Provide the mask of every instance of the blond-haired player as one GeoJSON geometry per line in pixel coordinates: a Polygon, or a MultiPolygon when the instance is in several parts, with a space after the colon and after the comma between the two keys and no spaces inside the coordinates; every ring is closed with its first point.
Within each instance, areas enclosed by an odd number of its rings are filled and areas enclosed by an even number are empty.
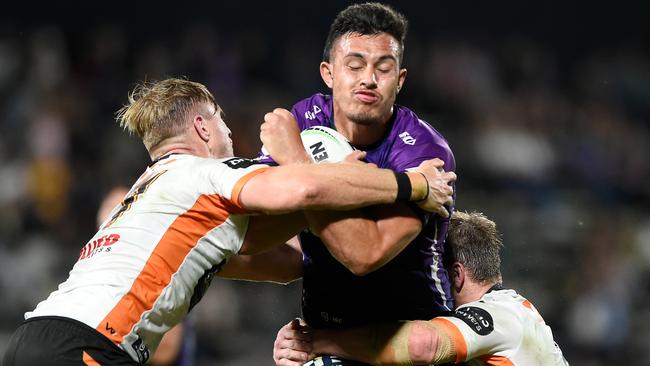
{"type": "MultiPolygon", "coordinates": [[[[302,365],[311,353],[333,355],[374,365],[434,365],[450,363],[464,363],[469,365],[520,366],[566,366],[567,362],[553,339],[551,330],[531,303],[513,290],[503,289],[501,285],[500,260],[501,239],[494,222],[479,213],[456,212],[452,215],[447,241],[450,246],[450,261],[447,265],[452,285],[452,293],[457,306],[451,316],[441,316],[428,321],[409,321],[401,323],[368,326],[343,330],[304,328],[296,321],[289,323],[279,331],[274,350],[274,357],[277,365],[284,366],[302,365]]],[[[336,360],[327,359],[323,364],[337,365],[336,360]]],[[[308,365],[319,365],[312,361],[308,365]]]]}
{"type": "MultiPolygon", "coordinates": [[[[400,200],[421,201],[420,205],[434,211],[443,210],[442,205],[450,203],[452,191],[446,183],[456,178],[453,174],[439,171],[440,161],[425,161],[417,172],[396,176],[391,171],[353,164],[297,165],[270,168],[247,159],[233,157],[230,131],[222,119],[221,110],[211,93],[202,84],[180,79],[169,79],[138,86],[118,116],[122,126],[141,138],[151,157],[152,161],[121,203],[114,209],[93,238],[81,249],[78,260],[65,281],[32,311],[25,313],[26,320],[13,334],[4,358],[3,365],[126,365],[143,364],[156,349],[163,334],[180,322],[202,296],[213,276],[236,253],[252,254],[266,250],[294,234],[288,232],[295,223],[287,220],[286,227],[277,224],[278,217],[269,217],[275,229],[271,230],[264,220],[249,223],[249,216],[258,213],[278,214],[307,209],[345,209],[400,200]]],[[[283,155],[281,146],[301,143],[297,131],[277,131],[263,127],[261,138],[272,154],[283,155]]],[[[270,121],[287,110],[276,110],[264,117],[270,121]]]]}

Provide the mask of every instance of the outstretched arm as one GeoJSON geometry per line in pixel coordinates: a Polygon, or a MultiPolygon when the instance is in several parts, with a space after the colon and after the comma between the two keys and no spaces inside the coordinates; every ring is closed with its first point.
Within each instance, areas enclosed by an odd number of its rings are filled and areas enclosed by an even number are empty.
{"type": "MultiPolygon", "coordinates": [[[[398,197],[398,183],[395,175],[392,171],[371,166],[348,163],[318,164],[293,164],[271,168],[251,178],[243,187],[238,200],[245,208],[269,214],[277,214],[300,210],[317,210],[328,209],[347,210],[370,205],[395,202],[398,197]]],[[[427,180],[418,173],[403,173],[412,188],[404,197],[404,201],[418,201],[429,198],[426,193],[432,189],[427,180]]],[[[441,173],[431,168],[425,172],[432,175],[441,173]]]]}
{"type": "Polygon", "coordinates": [[[434,321],[410,321],[401,323],[374,325],[342,330],[330,329],[312,329],[293,321],[279,330],[274,346],[274,358],[277,366],[292,366],[321,354],[326,354],[379,366],[430,365],[443,364],[456,361],[456,347],[449,332],[434,321]]]}
{"type": "Polygon", "coordinates": [[[221,278],[237,279],[241,280],[273,282],[283,284],[287,284],[302,277],[302,271],[303,267],[302,258],[302,253],[297,239],[293,238],[285,244],[277,245],[272,249],[261,254],[251,255],[240,254],[232,257],[229,261],[218,274],[221,278]]]}
{"type": "Polygon", "coordinates": [[[267,213],[278,213],[309,209],[333,209],[346,210],[375,204],[392,203],[396,201],[421,201],[417,203],[427,211],[436,212],[446,217],[448,213],[443,205],[451,203],[452,189],[446,183],[455,180],[455,173],[439,171],[443,163],[438,159],[425,161],[418,168],[418,172],[400,173],[396,175],[390,170],[377,168],[371,165],[344,163],[315,165],[304,163],[308,159],[301,143],[298,129],[294,117],[288,110],[276,109],[271,113],[267,113],[265,120],[261,127],[260,138],[271,154],[278,163],[286,165],[270,169],[255,176],[246,183],[240,195],[240,202],[247,208],[267,213]]]}
{"type": "Polygon", "coordinates": [[[292,213],[280,215],[263,215],[251,216],[249,219],[248,229],[242,246],[237,254],[244,255],[253,255],[263,253],[270,250],[276,246],[285,243],[295,236],[295,235],[308,226],[302,211],[292,213]]]}
{"type": "Polygon", "coordinates": [[[327,330],[314,330],[313,353],[318,354],[330,354],[379,366],[418,365],[435,365],[448,363],[456,360],[456,351],[452,344],[452,339],[445,329],[430,321],[410,321],[399,324],[376,325],[341,331],[327,330]]]}

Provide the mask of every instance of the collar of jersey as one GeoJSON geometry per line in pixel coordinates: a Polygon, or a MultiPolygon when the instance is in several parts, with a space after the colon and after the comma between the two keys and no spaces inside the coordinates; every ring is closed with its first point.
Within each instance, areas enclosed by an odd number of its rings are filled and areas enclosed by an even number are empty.
{"type": "Polygon", "coordinates": [[[497,291],[502,290],[504,289],[502,283],[497,283],[493,285],[486,293],[489,293],[493,291],[497,291]]]}
{"type": "Polygon", "coordinates": [[[161,161],[167,159],[173,155],[177,155],[181,153],[168,153],[152,161],[148,166],[151,167],[161,161]]]}

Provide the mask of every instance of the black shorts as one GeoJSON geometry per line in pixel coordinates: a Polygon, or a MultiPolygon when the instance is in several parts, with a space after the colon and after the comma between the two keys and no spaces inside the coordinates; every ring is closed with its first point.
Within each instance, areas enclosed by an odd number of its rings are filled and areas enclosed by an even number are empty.
{"type": "Polygon", "coordinates": [[[22,323],[12,336],[7,347],[2,364],[4,366],[25,366],[50,365],[54,366],[75,365],[139,365],[127,353],[102,335],[87,325],[72,319],[61,317],[37,317],[29,319],[22,323]]]}

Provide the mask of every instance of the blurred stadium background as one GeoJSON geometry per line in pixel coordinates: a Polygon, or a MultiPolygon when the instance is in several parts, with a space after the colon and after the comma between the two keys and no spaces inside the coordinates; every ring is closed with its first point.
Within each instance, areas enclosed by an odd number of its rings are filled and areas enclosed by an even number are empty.
{"type": "MultiPolygon", "coordinates": [[[[482,211],[497,221],[505,237],[504,268],[505,285],[519,290],[535,304],[552,328],[571,365],[650,364],[650,73],[648,3],[604,2],[565,3],[555,2],[400,2],[391,3],[408,17],[411,24],[404,57],[410,76],[397,102],[409,106],[447,137],[458,158],[458,208],[482,211]]],[[[188,4],[165,0],[151,3],[98,2],[26,2],[4,5],[0,18],[0,320],[0,355],[21,317],[60,283],[95,228],[95,214],[102,196],[114,185],[132,183],[149,160],[138,140],[123,133],[114,121],[114,113],[125,101],[135,81],[182,75],[208,85],[224,108],[233,135],[236,155],[253,156],[259,148],[258,127],[265,112],[277,106],[290,107],[295,101],[325,89],[317,71],[329,23],[348,2],[208,2],[188,4]]],[[[271,365],[272,343],[277,329],[299,313],[300,283],[283,286],[216,280],[194,314],[199,365],[271,365]]]]}

